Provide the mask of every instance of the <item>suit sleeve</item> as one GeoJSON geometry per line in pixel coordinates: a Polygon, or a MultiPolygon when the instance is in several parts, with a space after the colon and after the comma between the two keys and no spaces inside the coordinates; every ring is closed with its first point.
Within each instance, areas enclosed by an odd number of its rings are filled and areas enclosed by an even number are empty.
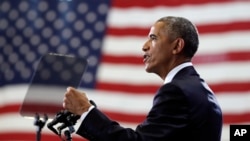
{"type": "Polygon", "coordinates": [[[139,125],[135,130],[129,128],[125,128],[121,126],[116,122],[111,120],[104,114],[98,109],[94,109],[89,113],[85,119],[81,124],[77,132],[79,135],[92,141],[157,141],[167,141],[165,140],[171,141],[171,139],[177,140],[181,137],[179,135],[184,133],[183,127],[186,127],[188,111],[187,113],[187,103],[184,96],[179,88],[173,85],[167,84],[160,88],[154,99],[153,106],[144,122],[139,125]]]}

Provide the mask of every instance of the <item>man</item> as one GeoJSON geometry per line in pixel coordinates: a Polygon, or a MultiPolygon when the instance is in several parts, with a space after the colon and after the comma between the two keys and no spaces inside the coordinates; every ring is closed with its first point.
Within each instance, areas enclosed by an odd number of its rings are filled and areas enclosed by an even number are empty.
{"type": "Polygon", "coordinates": [[[142,49],[144,51],[143,60],[147,72],[156,74],[161,77],[164,83],[156,93],[153,101],[153,105],[146,118],[145,121],[137,126],[136,130],[122,127],[116,122],[110,119],[99,110],[91,105],[85,93],[77,91],[76,89],[69,87],[66,92],[63,104],[64,108],[77,115],[81,115],[83,120],[77,132],[80,135],[92,141],[179,141],[183,140],[198,141],[220,141],[222,126],[222,113],[220,108],[213,93],[206,83],[201,79],[191,63],[191,60],[197,50],[199,42],[197,28],[188,20],[181,17],[164,17],[155,22],[155,24],[151,27],[148,38],[142,49]]]}

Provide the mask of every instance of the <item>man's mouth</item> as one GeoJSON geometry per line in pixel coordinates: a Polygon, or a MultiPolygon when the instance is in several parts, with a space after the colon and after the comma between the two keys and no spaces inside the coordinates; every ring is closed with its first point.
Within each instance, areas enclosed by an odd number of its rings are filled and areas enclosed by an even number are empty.
{"type": "Polygon", "coordinates": [[[143,62],[146,63],[150,56],[146,54],[144,55],[143,56],[143,62]]]}

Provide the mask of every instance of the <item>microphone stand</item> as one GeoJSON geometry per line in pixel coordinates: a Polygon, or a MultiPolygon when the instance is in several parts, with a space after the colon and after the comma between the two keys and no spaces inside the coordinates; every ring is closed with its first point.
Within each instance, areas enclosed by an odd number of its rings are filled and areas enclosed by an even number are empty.
{"type": "Polygon", "coordinates": [[[37,114],[36,113],[35,118],[34,125],[37,126],[36,139],[36,141],[40,141],[41,139],[41,131],[48,119],[48,117],[49,116],[45,115],[43,120],[41,120],[39,115],[37,114]]]}
{"type": "Polygon", "coordinates": [[[68,130],[67,129],[64,133],[65,137],[66,137],[66,141],[72,141],[71,132],[68,130]]]}

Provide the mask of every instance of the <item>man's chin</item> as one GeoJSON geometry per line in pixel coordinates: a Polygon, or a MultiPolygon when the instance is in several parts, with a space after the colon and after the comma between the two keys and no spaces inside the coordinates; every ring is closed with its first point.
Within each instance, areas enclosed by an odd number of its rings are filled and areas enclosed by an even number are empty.
{"type": "Polygon", "coordinates": [[[145,67],[145,71],[148,73],[153,73],[152,69],[150,67],[146,66],[145,67]]]}

